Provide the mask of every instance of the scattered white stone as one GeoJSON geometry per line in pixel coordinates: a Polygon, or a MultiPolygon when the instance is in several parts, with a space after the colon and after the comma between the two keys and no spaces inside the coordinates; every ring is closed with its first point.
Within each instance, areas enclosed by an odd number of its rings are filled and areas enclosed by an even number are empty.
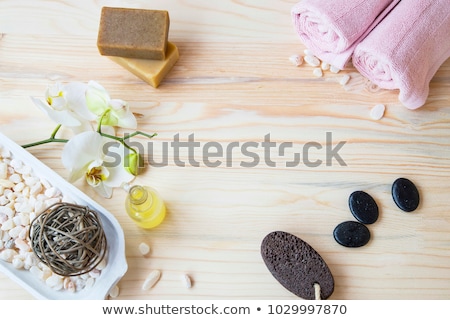
{"type": "Polygon", "coordinates": [[[384,104],[377,104],[371,109],[370,114],[371,118],[375,120],[379,120],[384,116],[385,110],[386,109],[384,104]]]}
{"type": "Polygon", "coordinates": [[[148,254],[149,254],[150,250],[150,249],[149,245],[143,242],[139,244],[139,249],[140,253],[144,256],[148,254]]]}
{"type": "Polygon", "coordinates": [[[346,74],[347,75],[342,76],[340,80],[339,81],[340,84],[344,86],[345,85],[349,82],[350,78],[350,75],[346,74]]]}
{"type": "Polygon", "coordinates": [[[117,285],[115,286],[110,290],[109,295],[112,298],[117,298],[119,296],[120,292],[120,289],[117,285]]]}
{"type": "Polygon", "coordinates": [[[186,288],[191,288],[192,286],[192,281],[191,277],[187,274],[185,274],[182,276],[182,280],[186,288]]]}
{"type": "Polygon", "coordinates": [[[158,270],[153,270],[148,276],[144,282],[142,286],[142,290],[148,290],[152,288],[159,280],[161,275],[161,272],[158,270]]]}
{"type": "Polygon", "coordinates": [[[322,77],[323,76],[323,72],[321,68],[314,68],[313,71],[314,76],[318,77],[322,77]]]}
{"type": "Polygon", "coordinates": [[[299,66],[303,64],[303,57],[299,55],[292,55],[291,57],[290,55],[289,61],[294,64],[294,65],[298,67],[299,66]]]}
{"type": "Polygon", "coordinates": [[[321,69],[324,71],[329,70],[330,66],[330,64],[329,64],[324,61],[322,61],[321,65],[321,69]]]}
{"type": "Polygon", "coordinates": [[[338,74],[336,73],[339,73],[341,70],[340,69],[332,65],[331,65],[329,71],[330,69],[330,72],[338,74]]]}
{"type": "Polygon", "coordinates": [[[309,64],[310,66],[317,67],[320,65],[320,60],[316,57],[312,55],[306,55],[304,58],[305,62],[309,64]]]}

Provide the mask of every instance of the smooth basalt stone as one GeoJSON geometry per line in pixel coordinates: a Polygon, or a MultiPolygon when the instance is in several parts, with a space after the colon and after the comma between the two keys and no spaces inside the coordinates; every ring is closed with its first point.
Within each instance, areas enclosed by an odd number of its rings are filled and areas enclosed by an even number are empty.
{"type": "Polygon", "coordinates": [[[406,212],[411,212],[417,209],[419,205],[420,199],[419,193],[417,188],[413,182],[405,178],[399,178],[392,184],[392,193],[393,199],[397,206],[402,210],[406,212]]]}
{"type": "Polygon", "coordinates": [[[334,279],[328,266],[319,254],[307,243],[301,239],[289,233],[281,231],[275,231],[267,235],[263,240],[261,246],[261,255],[267,267],[276,280],[288,290],[294,294],[304,299],[310,300],[315,299],[315,290],[314,286],[316,283],[320,285],[320,293],[321,299],[326,299],[330,297],[334,290],[334,279]]]}
{"type": "Polygon", "coordinates": [[[379,211],[378,206],[374,199],[367,193],[363,191],[355,191],[350,195],[349,200],[349,204],[350,210],[354,217],[360,222],[366,224],[371,224],[377,221],[379,215],[379,211]]]}
{"type": "Polygon", "coordinates": [[[361,247],[365,245],[369,242],[370,238],[370,232],[368,228],[363,224],[359,222],[355,221],[347,221],[339,224],[334,230],[333,235],[336,241],[343,246],[348,247],[356,248],[357,247],[361,247]]]}

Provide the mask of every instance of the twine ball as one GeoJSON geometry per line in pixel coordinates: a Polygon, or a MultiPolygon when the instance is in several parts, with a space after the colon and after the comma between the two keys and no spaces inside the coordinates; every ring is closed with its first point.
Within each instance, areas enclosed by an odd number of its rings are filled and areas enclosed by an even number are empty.
{"type": "Polygon", "coordinates": [[[86,206],[82,206],[69,203],[60,202],[49,207],[32,221],[30,232],[31,247],[37,257],[51,269],[55,273],[62,276],[75,276],[87,273],[95,268],[102,260],[106,254],[107,242],[101,221],[97,213],[86,206]]]}

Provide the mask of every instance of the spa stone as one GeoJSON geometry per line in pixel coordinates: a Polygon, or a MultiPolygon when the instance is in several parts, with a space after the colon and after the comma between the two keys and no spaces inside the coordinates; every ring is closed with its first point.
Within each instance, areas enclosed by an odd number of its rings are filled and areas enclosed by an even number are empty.
{"type": "Polygon", "coordinates": [[[296,236],[286,232],[280,231],[274,231],[264,237],[261,246],[261,255],[267,267],[276,280],[292,293],[304,299],[312,300],[316,298],[315,284],[319,284],[320,288],[320,299],[328,299],[334,291],[334,279],[328,266],[319,254],[307,243],[296,236]]]}
{"type": "Polygon", "coordinates": [[[355,221],[346,221],[338,225],[334,230],[333,235],[336,241],[343,246],[352,248],[361,247],[365,245],[369,242],[370,238],[370,232],[368,228],[363,224],[359,222],[355,221]]]}
{"type": "Polygon", "coordinates": [[[378,206],[372,196],[367,193],[363,191],[355,191],[350,195],[349,200],[349,207],[351,212],[356,219],[360,222],[366,224],[371,224],[377,221],[379,215],[379,211],[378,206]]]}
{"type": "Polygon", "coordinates": [[[413,182],[405,178],[399,178],[392,184],[392,196],[394,201],[398,207],[402,210],[406,212],[411,212],[417,209],[419,205],[420,199],[419,193],[417,188],[413,182]]]}
{"type": "Polygon", "coordinates": [[[162,60],[166,59],[166,53],[170,21],[168,12],[161,10],[150,10],[122,8],[102,7],[97,43],[98,49],[101,55],[110,56],[118,56],[128,58],[132,58],[162,60]]]}

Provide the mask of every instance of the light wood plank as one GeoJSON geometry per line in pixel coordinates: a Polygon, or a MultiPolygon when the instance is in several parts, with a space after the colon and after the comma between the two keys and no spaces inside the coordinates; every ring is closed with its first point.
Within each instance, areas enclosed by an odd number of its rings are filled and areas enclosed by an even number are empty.
{"type": "MultiPolygon", "coordinates": [[[[110,210],[117,218],[125,232],[129,270],[120,283],[122,299],[296,299],[277,283],[263,264],[258,250],[262,239],[270,231],[283,230],[296,234],[313,246],[328,263],[335,277],[337,287],[331,299],[449,299],[450,293],[450,220],[447,210],[450,204],[448,180],[450,176],[449,153],[450,112],[449,91],[450,60],[442,66],[432,81],[429,102],[417,111],[408,111],[397,102],[397,93],[374,88],[352,69],[322,78],[314,78],[311,66],[294,67],[288,60],[290,55],[304,50],[291,30],[289,9],[296,1],[265,1],[258,3],[247,1],[172,1],[155,3],[156,8],[169,8],[171,16],[171,39],[180,49],[180,60],[158,89],[152,88],[108,59],[97,54],[96,41],[99,8],[106,4],[148,7],[147,1],[96,2],[86,5],[79,1],[6,1],[0,3],[0,29],[3,34],[0,40],[0,130],[19,143],[27,143],[48,136],[55,125],[33,105],[28,96],[43,97],[46,85],[58,82],[98,80],[114,97],[128,101],[133,111],[140,114],[139,130],[159,133],[152,141],[156,160],[161,160],[163,143],[172,141],[177,133],[184,142],[191,133],[202,146],[195,150],[195,159],[202,163],[201,149],[207,141],[218,141],[225,149],[233,142],[258,142],[260,147],[253,149],[262,161],[254,168],[241,167],[239,163],[253,160],[236,148],[229,167],[225,158],[210,159],[223,161],[218,168],[209,168],[203,163],[198,167],[189,166],[188,150],[181,150],[181,160],[187,163],[186,167],[175,166],[170,148],[168,167],[151,167],[137,178],[136,182],[154,186],[164,196],[169,212],[166,221],[157,229],[150,231],[139,230],[126,216],[123,207],[125,193],[117,189],[112,200],[101,199],[83,183],[77,182],[78,187],[110,210]],[[381,220],[369,227],[374,237],[367,246],[354,250],[343,248],[333,240],[332,231],[339,222],[352,219],[347,203],[348,195],[356,189],[362,189],[374,196],[381,208],[381,220]],[[348,166],[342,166],[334,159],[331,166],[308,167],[303,163],[290,168],[285,165],[310,141],[326,144],[326,132],[332,132],[333,143],[346,142],[339,153],[348,166]],[[417,183],[422,196],[422,205],[415,214],[402,213],[393,204],[390,193],[391,183],[399,176],[409,177],[417,183]],[[271,168],[263,161],[265,152],[261,145],[267,133],[275,143],[293,142],[284,157],[274,147],[269,154],[277,166],[271,168]],[[161,282],[149,292],[141,292],[141,286],[148,273],[155,268],[163,271],[161,282]],[[386,103],[387,111],[383,120],[375,121],[369,118],[370,107],[378,103],[386,103]],[[149,258],[141,257],[137,247],[142,240],[153,248],[149,258]],[[194,287],[187,291],[179,277],[188,272],[194,280],[194,287]],[[353,76],[347,87],[339,85],[338,80],[345,72],[353,76]]],[[[60,161],[61,145],[45,145],[28,150],[65,178],[67,174],[60,161]]],[[[29,299],[31,295],[1,274],[0,299],[29,299]]],[[[310,160],[325,160],[325,147],[321,150],[311,149],[310,160]]],[[[149,140],[138,138],[145,146],[147,151],[149,140]]]]}

